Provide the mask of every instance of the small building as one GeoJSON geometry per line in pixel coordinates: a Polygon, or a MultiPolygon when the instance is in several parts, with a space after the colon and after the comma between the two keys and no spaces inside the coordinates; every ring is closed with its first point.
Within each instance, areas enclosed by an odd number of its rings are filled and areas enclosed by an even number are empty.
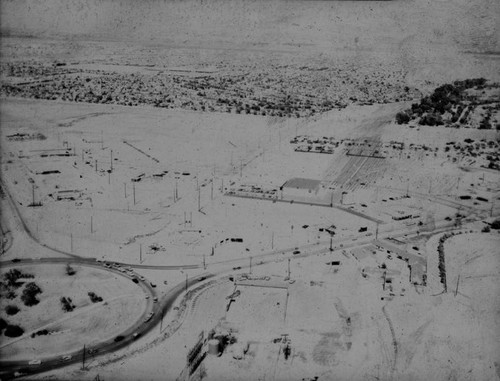
{"type": "Polygon", "coordinates": [[[317,195],[321,181],[319,180],[304,178],[292,178],[284,183],[280,188],[284,197],[304,196],[308,196],[317,195]]]}

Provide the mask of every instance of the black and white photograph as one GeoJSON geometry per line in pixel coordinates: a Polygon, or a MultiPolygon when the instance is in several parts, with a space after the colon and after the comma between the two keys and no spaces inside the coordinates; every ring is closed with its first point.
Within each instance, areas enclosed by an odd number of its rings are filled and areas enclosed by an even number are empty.
{"type": "Polygon", "coordinates": [[[500,0],[0,0],[0,381],[500,381],[500,0]]]}

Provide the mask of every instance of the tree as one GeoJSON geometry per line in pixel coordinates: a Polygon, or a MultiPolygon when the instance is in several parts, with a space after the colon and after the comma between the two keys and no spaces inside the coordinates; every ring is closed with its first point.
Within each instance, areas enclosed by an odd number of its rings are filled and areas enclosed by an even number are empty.
{"type": "Polygon", "coordinates": [[[5,330],[4,335],[8,337],[17,337],[21,336],[24,332],[24,331],[20,326],[14,325],[7,325],[6,329],[5,330]]]}
{"type": "Polygon", "coordinates": [[[404,112],[398,112],[396,115],[396,122],[401,125],[402,124],[406,124],[410,121],[410,117],[407,113],[403,111],[404,112]]]}
{"type": "Polygon", "coordinates": [[[21,284],[17,282],[18,280],[22,275],[21,271],[17,269],[12,269],[4,275],[4,277],[7,282],[8,286],[18,288],[21,284]]]}
{"type": "Polygon", "coordinates": [[[0,334],[8,325],[8,324],[4,319],[0,318],[0,334]]]}
{"type": "Polygon", "coordinates": [[[42,292],[42,291],[36,283],[32,282],[29,282],[25,287],[21,296],[21,300],[23,301],[26,306],[31,306],[35,305],[39,303],[39,301],[36,297],[38,294],[42,292]]]}
{"type": "Polygon", "coordinates": [[[8,315],[13,315],[17,314],[20,310],[16,305],[9,305],[5,307],[5,310],[8,315]]]}

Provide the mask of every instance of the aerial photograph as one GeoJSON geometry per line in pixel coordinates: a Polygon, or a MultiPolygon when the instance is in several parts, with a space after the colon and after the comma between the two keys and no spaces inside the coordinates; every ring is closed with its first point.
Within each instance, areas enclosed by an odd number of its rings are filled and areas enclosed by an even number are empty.
{"type": "Polygon", "coordinates": [[[0,0],[0,380],[114,381],[500,381],[500,0],[0,0]]]}

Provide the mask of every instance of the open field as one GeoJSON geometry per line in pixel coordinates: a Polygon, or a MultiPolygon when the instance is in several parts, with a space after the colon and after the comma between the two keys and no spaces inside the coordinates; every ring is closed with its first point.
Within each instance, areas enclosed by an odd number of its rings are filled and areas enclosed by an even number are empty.
{"type": "MultiPolygon", "coordinates": [[[[104,271],[91,267],[72,265],[75,275],[66,274],[66,265],[43,264],[41,265],[26,265],[18,267],[23,273],[33,275],[34,279],[26,279],[25,283],[32,280],[41,288],[40,303],[30,307],[23,304],[20,299],[20,293],[13,299],[3,301],[2,306],[15,305],[21,310],[13,316],[6,315],[3,309],[1,313],[2,318],[20,325],[24,330],[23,336],[12,338],[4,337],[0,348],[3,360],[40,359],[72,352],[80,349],[85,345],[90,346],[100,341],[112,338],[136,322],[146,308],[145,295],[139,287],[120,276],[111,277],[104,271]],[[60,301],[62,297],[71,298],[72,310],[65,312],[60,301]],[[92,292],[103,299],[99,302],[92,302],[88,292],[92,292]],[[48,333],[44,336],[36,333],[47,329],[48,333]]],[[[12,266],[5,270],[16,268],[12,266]]]]}

